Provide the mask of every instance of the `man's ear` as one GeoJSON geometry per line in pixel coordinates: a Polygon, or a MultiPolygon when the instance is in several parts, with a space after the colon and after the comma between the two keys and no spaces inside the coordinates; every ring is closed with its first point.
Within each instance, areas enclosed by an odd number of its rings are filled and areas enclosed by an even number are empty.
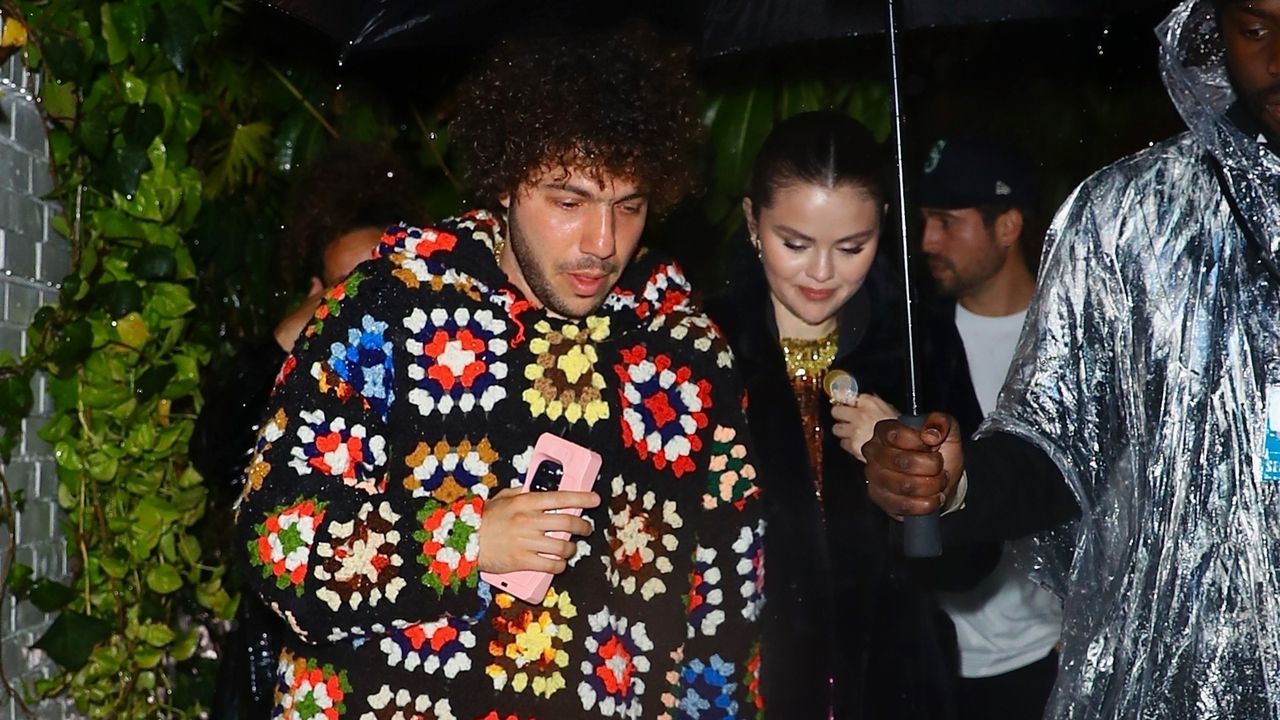
{"type": "Polygon", "coordinates": [[[995,234],[997,242],[1001,247],[1010,248],[1018,241],[1023,231],[1024,221],[1023,213],[1018,208],[1011,208],[996,218],[995,225],[995,234]]]}

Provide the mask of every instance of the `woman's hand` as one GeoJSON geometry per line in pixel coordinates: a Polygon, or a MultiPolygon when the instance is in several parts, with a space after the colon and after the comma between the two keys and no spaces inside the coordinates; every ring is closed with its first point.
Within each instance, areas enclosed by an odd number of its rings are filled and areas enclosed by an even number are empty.
{"type": "Polygon", "coordinates": [[[833,434],[840,439],[841,447],[860,461],[865,463],[866,459],[862,452],[862,446],[872,438],[876,424],[882,420],[897,418],[900,414],[896,408],[876,395],[867,393],[858,394],[855,404],[833,404],[832,413],[835,422],[832,429],[833,434]]]}

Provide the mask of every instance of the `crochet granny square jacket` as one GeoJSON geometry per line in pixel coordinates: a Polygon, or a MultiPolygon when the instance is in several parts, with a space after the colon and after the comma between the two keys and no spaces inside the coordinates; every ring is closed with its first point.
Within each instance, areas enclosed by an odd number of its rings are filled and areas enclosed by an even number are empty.
{"type": "Polygon", "coordinates": [[[374,257],[329,293],[283,368],[259,434],[238,516],[238,532],[248,554],[250,584],[292,628],[280,658],[275,716],[290,718],[561,720],[572,718],[745,718],[759,715],[757,622],[763,601],[762,520],[743,412],[745,401],[721,333],[690,300],[689,286],[676,266],[643,252],[627,268],[601,308],[584,319],[553,318],[523,297],[494,262],[493,248],[504,228],[494,215],[478,210],[433,229],[393,226],[374,257]],[[539,606],[495,590],[477,576],[478,535],[487,497],[522,480],[535,441],[547,431],[601,453],[600,507],[583,513],[595,527],[539,606]]]}

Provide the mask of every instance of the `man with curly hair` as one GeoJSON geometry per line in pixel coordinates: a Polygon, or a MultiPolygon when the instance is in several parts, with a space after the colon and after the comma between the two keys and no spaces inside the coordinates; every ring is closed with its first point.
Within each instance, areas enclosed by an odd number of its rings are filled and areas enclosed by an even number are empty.
{"type": "Polygon", "coordinates": [[[429,228],[395,226],[385,233],[378,254],[328,294],[283,367],[249,470],[237,525],[250,557],[250,584],[291,628],[280,657],[275,713],[292,718],[452,718],[482,720],[585,718],[739,718],[759,715],[757,628],[763,595],[761,514],[732,356],[717,329],[690,299],[690,288],[676,265],[638,247],[648,214],[671,207],[692,189],[700,128],[693,87],[683,56],[641,31],[527,40],[500,45],[463,89],[452,133],[482,208],[429,228]],[[604,461],[593,492],[514,492],[529,468],[533,444],[547,432],[598,452],[604,461]],[[517,599],[479,576],[522,570],[552,573],[552,589],[536,604],[517,599]]]}

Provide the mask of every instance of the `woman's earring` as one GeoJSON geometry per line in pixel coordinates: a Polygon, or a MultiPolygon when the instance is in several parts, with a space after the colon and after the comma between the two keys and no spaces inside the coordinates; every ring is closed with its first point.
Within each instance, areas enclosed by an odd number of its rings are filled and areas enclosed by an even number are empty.
{"type": "Polygon", "coordinates": [[[763,255],[761,247],[757,235],[751,234],[749,238],[751,243],[756,250],[758,259],[763,259],[763,255]]]}

